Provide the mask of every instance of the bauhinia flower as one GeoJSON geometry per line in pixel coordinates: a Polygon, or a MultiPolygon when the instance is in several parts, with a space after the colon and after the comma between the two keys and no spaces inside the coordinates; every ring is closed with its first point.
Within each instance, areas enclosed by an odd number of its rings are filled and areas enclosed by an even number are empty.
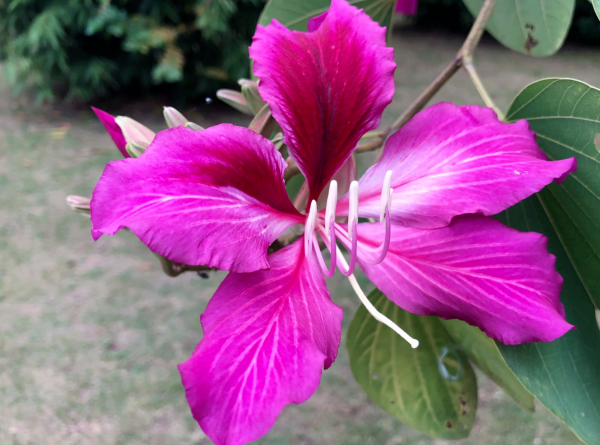
{"type": "Polygon", "coordinates": [[[416,346],[418,342],[374,309],[362,292],[353,274],[357,264],[394,304],[417,314],[461,319],[481,328],[491,337],[508,344],[553,340],[570,330],[559,298],[562,282],[542,235],[515,231],[490,218],[573,171],[576,159],[548,161],[525,122],[500,123],[492,110],[475,106],[434,105],[423,111],[387,140],[381,160],[348,187],[331,179],[342,172],[341,179],[355,176],[352,154],[362,136],[379,125],[382,112],[394,97],[394,51],[385,45],[385,30],[345,0],[332,0],[330,11],[310,21],[307,32],[290,31],[276,21],[265,27],[259,26],[250,49],[261,94],[283,130],[286,146],[307,181],[306,209],[297,210],[289,199],[284,182],[286,163],[271,141],[248,129],[222,123],[198,133],[180,126],[159,132],[141,158],[109,162],[95,190],[91,204],[93,238],[128,228],[157,253],[179,263],[210,266],[230,271],[201,316],[204,335],[190,359],[179,366],[191,411],[207,435],[218,445],[239,445],[266,435],[285,404],[305,402],[316,390],[322,371],[335,361],[340,340],[342,309],[332,302],[325,278],[339,269],[374,316],[416,346]],[[298,240],[269,255],[266,249],[287,230],[298,225],[305,228],[298,240]],[[332,255],[329,266],[323,258],[318,240],[323,241],[332,255]],[[349,252],[349,262],[344,256],[338,242],[349,252]],[[359,217],[379,220],[359,224],[359,217]]]}

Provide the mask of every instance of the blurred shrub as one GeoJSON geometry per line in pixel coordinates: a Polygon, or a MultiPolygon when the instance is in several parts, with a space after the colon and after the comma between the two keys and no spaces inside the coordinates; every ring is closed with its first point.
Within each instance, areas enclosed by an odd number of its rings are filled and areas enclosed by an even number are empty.
{"type": "Polygon", "coordinates": [[[143,92],[156,85],[167,84],[181,97],[188,99],[211,92],[242,77],[248,77],[248,47],[265,0],[0,0],[0,60],[4,61],[4,76],[16,93],[31,88],[39,102],[60,99],[87,101],[109,95],[118,90],[133,93],[143,92]]]}
{"type": "MultiPolygon", "coordinates": [[[[473,18],[461,0],[419,0],[419,6],[415,22],[418,27],[428,29],[441,29],[456,32],[467,33],[473,22],[473,18]]],[[[600,46],[600,23],[589,0],[577,0],[571,28],[567,37],[567,41],[600,46]]]]}

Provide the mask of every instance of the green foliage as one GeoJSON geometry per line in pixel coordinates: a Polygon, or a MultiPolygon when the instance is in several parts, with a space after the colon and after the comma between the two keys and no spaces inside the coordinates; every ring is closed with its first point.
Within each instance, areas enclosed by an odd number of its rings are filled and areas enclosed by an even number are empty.
{"type": "MultiPolygon", "coordinates": [[[[468,31],[474,20],[472,15],[466,7],[463,0],[419,0],[419,7],[416,19],[416,25],[421,28],[441,30],[441,29],[464,33],[468,31]]],[[[576,0],[571,26],[568,32],[567,41],[596,45],[600,45],[600,25],[596,16],[590,0],[576,0]]],[[[498,0],[498,3],[505,3],[504,7],[515,5],[514,1],[508,1],[498,0]]],[[[555,8],[554,3],[562,3],[552,1],[543,3],[555,8]]],[[[592,0],[597,9],[600,4],[600,0],[592,0]]],[[[468,3],[476,3],[472,0],[469,0],[468,3]]],[[[572,0],[566,3],[571,4],[572,0]]]]}
{"type": "Polygon", "coordinates": [[[499,216],[503,222],[519,230],[540,232],[548,237],[548,250],[557,257],[556,268],[564,280],[561,300],[566,308],[566,319],[577,328],[551,343],[536,343],[513,346],[498,345],[507,363],[526,387],[582,439],[590,445],[600,445],[600,352],[600,335],[592,301],[600,304],[600,233],[599,229],[600,201],[600,179],[598,175],[598,134],[600,130],[600,91],[576,80],[564,79],[545,79],[529,85],[516,97],[507,114],[508,122],[526,118],[537,135],[537,142],[551,160],[577,156],[579,169],[567,178],[562,185],[552,184],[537,194],[511,208],[499,216]]]}
{"type": "MultiPolygon", "coordinates": [[[[548,56],[554,54],[562,45],[570,27],[576,0],[557,1],[535,0],[515,0],[513,1],[497,2],[485,29],[504,45],[516,51],[533,56],[548,56]]],[[[463,0],[467,7],[474,16],[478,14],[484,0],[463,0]]]]}
{"type": "Polygon", "coordinates": [[[451,320],[440,320],[453,339],[462,349],[470,360],[483,372],[524,408],[532,412],[534,411],[534,405],[533,396],[522,385],[507,365],[498,350],[493,340],[491,339],[477,327],[471,326],[460,320],[455,319],[451,320]]]}
{"type": "MultiPolygon", "coordinates": [[[[305,31],[310,18],[320,15],[328,10],[331,0],[307,0],[300,2],[294,2],[287,0],[269,0],[265,8],[260,17],[259,23],[265,27],[274,18],[290,29],[305,31]]],[[[388,29],[388,36],[391,35],[393,12],[396,0],[348,0],[350,4],[363,9],[375,20],[388,29]]]]}
{"type": "Polygon", "coordinates": [[[168,84],[181,97],[189,98],[212,92],[223,85],[232,84],[239,78],[248,76],[247,51],[264,0],[181,0],[169,2],[158,0],[0,0],[0,59],[4,59],[6,77],[16,94],[27,88],[34,90],[38,101],[49,101],[59,98],[70,100],[88,101],[115,91],[140,92],[159,84],[168,84]]]}
{"type": "Polygon", "coordinates": [[[363,306],[359,308],[349,328],[347,343],[351,367],[354,377],[368,395],[378,406],[407,424],[431,436],[449,439],[460,439],[468,436],[474,423],[477,406],[477,385],[474,371],[465,356],[450,336],[438,318],[417,316],[403,310],[385,297],[377,288],[368,297],[377,309],[420,341],[419,347],[414,349],[393,331],[373,318],[363,306]]]}

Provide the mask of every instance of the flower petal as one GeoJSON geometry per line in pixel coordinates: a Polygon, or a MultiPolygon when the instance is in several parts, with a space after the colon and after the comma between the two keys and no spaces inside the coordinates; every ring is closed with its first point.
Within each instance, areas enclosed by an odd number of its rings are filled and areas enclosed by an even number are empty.
{"type": "Polygon", "coordinates": [[[91,107],[94,112],[102,123],[112,139],[115,144],[124,157],[128,158],[130,157],[125,148],[127,143],[119,126],[115,121],[115,117],[101,110],[94,107],[91,107]]]}
{"type": "MultiPolygon", "coordinates": [[[[575,158],[550,162],[536,144],[534,132],[530,131],[526,120],[510,124],[499,122],[493,110],[476,106],[459,106],[441,102],[417,114],[410,122],[387,141],[381,161],[366,172],[359,182],[360,198],[359,215],[378,218],[382,183],[387,170],[393,170],[391,185],[393,189],[392,221],[399,224],[427,229],[445,227],[455,215],[473,213],[492,215],[504,210],[540,190],[554,179],[559,179],[575,167],[575,158]]],[[[339,212],[347,212],[347,199],[338,204],[339,212]]]]}
{"type": "Polygon", "coordinates": [[[302,403],[312,395],[318,386],[323,366],[327,367],[335,360],[341,336],[342,309],[331,302],[324,277],[314,256],[308,259],[304,255],[302,238],[291,245],[269,256],[272,270],[243,274],[230,273],[220,286],[201,318],[204,336],[190,359],[179,366],[188,401],[194,417],[208,436],[218,445],[234,445],[245,444],[266,434],[285,405],[302,403]]]}
{"type": "Polygon", "coordinates": [[[198,132],[180,126],[160,132],[150,146],[140,158],[115,161],[108,164],[94,192],[91,204],[92,234],[96,240],[103,234],[112,235],[125,226],[131,229],[151,250],[177,262],[193,265],[203,264],[221,269],[248,272],[268,268],[267,247],[289,226],[304,221],[288,199],[283,179],[286,163],[270,141],[248,129],[227,124],[223,124],[198,132]]]}
{"type": "MultiPolygon", "coordinates": [[[[404,309],[419,315],[435,315],[445,319],[458,318],[483,330],[489,336],[507,344],[551,341],[561,336],[573,327],[564,320],[564,310],[559,298],[563,278],[554,270],[555,257],[547,252],[545,237],[537,233],[523,233],[507,227],[491,218],[475,214],[456,217],[448,227],[434,230],[423,230],[393,225],[390,248],[384,261],[376,266],[360,263],[368,278],[391,300],[404,309]]],[[[384,231],[381,224],[359,224],[359,241],[378,247],[384,231]]]]}
{"type": "Polygon", "coordinates": [[[311,22],[310,28],[316,31],[307,33],[288,30],[276,20],[266,27],[258,26],[249,54],[254,61],[254,72],[260,80],[259,85],[260,95],[270,106],[273,115],[284,131],[284,139],[292,156],[307,179],[311,192],[310,200],[317,198],[329,180],[351,154],[363,134],[378,127],[383,109],[391,102],[394,92],[393,74],[395,67],[392,48],[386,48],[386,32],[364,12],[350,5],[344,0],[332,0],[330,11],[311,22]]]}
{"type": "Polygon", "coordinates": [[[395,11],[398,13],[406,15],[415,15],[417,11],[418,4],[418,0],[397,0],[395,11]]]}

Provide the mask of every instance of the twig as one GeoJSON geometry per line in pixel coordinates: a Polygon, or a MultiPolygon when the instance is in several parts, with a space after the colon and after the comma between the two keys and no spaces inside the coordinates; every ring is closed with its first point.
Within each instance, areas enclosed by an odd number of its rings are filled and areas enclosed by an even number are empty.
{"type": "Polygon", "coordinates": [[[162,268],[166,275],[172,277],[176,277],[181,274],[187,271],[209,271],[216,270],[216,268],[201,265],[193,266],[177,263],[171,261],[164,257],[160,255],[156,254],[160,261],[162,268]]]}
{"type": "MultiPolygon", "coordinates": [[[[485,0],[479,13],[465,41],[455,57],[413,103],[409,107],[386,131],[383,138],[382,145],[392,133],[396,132],[421,110],[429,101],[454,74],[466,63],[472,67],[472,55],[481,38],[488,20],[493,10],[496,0],[485,0]]],[[[475,78],[480,82],[476,86],[479,92],[485,92],[482,96],[486,105],[491,104],[493,109],[498,110],[493,104],[478,77],[475,78]]]]}
{"type": "Polygon", "coordinates": [[[287,167],[284,174],[284,180],[286,183],[294,176],[300,173],[299,167],[297,165],[293,159],[293,158],[289,157],[286,159],[287,167]]]}
{"type": "Polygon", "coordinates": [[[465,57],[463,60],[463,66],[470,76],[473,83],[487,107],[492,108],[495,112],[500,120],[504,120],[504,115],[500,109],[495,105],[484,86],[472,62],[472,57],[465,57]]]}

